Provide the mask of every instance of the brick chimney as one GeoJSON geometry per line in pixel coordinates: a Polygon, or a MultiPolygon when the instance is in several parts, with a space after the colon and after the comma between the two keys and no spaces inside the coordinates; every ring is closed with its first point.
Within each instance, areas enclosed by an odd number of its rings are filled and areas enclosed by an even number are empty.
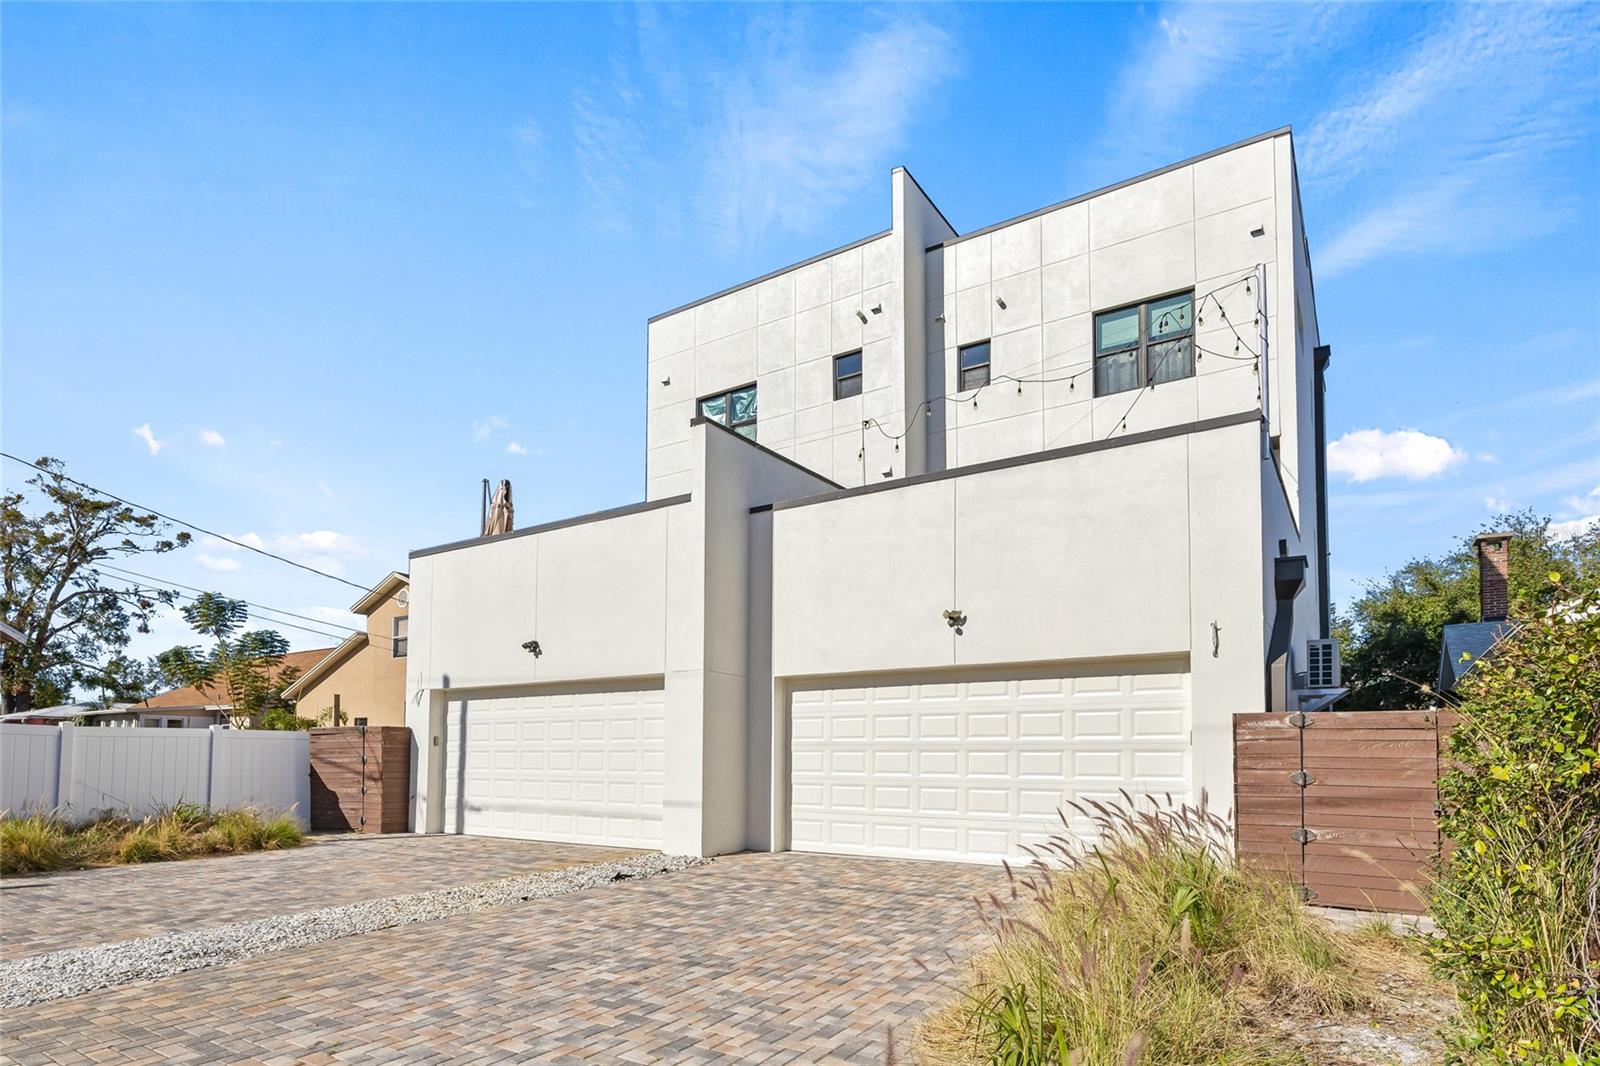
{"type": "Polygon", "coordinates": [[[1480,603],[1480,620],[1488,622],[1505,621],[1508,611],[1508,549],[1511,533],[1497,532],[1481,534],[1474,539],[1478,562],[1480,603]]]}

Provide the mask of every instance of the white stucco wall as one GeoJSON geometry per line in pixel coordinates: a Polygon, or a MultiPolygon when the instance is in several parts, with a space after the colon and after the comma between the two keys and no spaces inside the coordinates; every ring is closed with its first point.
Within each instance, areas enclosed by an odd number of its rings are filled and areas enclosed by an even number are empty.
{"type": "Polygon", "coordinates": [[[807,677],[1035,663],[1187,658],[1193,686],[1197,785],[1219,797],[1231,796],[1231,715],[1261,709],[1265,639],[1262,584],[1262,426],[1249,422],[991,470],[975,471],[773,511],[772,660],[777,687],[807,677]],[[945,622],[945,609],[961,610],[968,618],[959,635],[945,622]],[[1213,656],[1212,623],[1221,635],[1213,656]]]}
{"type": "MultiPolygon", "coordinates": [[[[1233,285],[1260,267],[1265,283],[1269,340],[1265,380],[1309,378],[1309,365],[1295,360],[1293,261],[1298,218],[1290,213],[1289,137],[1285,134],[1248,143],[976,235],[956,239],[928,252],[928,275],[940,281],[926,290],[927,397],[934,402],[930,420],[929,469],[954,467],[1254,409],[1265,403],[1276,432],[1296,433],[1299,394],[1292,388],[1281,399],[1262,387],[1253,362],[1229,357],[1261,349],[1255,320],[1262,284],[1233,285]],[[1197,306],[1213,291],[1245,341],[1237,353],[1234,331],[1209,301],[1201,310],[1196,345],[1215,354],[1199,356],[1194,377],[1099,398],[1094,397],[1092,323],[1096,313],[1186,289],[1194,290],[1197,306]],[[969,403],[957,387],[957,348],[990,339],[992,377],[1051,378],[1048,382],[998,380],[969,403]]],[[[1285,461],[1296,474],[1300,452],[1292,447],[1285,461]]]]}

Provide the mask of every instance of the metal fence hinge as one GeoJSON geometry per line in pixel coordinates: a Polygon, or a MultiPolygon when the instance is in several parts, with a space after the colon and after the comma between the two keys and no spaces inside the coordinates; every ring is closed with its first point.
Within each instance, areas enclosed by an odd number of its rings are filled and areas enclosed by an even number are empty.
{"type": "Polygon", "coordinates": [[[1303,729],[1308,727],[1312,724],[1312,720],[1308,714],[1301,712],[1297,712],[1290,714],[1287,718],[1288,724],[1294,727],[1303,729]]]}
{"type": "Polygon", "coordinates": [[[1316,833],[1312,830],[1302,827],[1291,831],[1291,838],[1297,842],[1303,844],[1316,840],[1316,833]]]}
{"type": "Polygon", "coordinates": [[[1300,770],[1294,772],[1289,775],[1289,780],[1294,784],[1302,788],[1304,788],[1315,782],[1315,778],[1305,770],[1300,770]]]}

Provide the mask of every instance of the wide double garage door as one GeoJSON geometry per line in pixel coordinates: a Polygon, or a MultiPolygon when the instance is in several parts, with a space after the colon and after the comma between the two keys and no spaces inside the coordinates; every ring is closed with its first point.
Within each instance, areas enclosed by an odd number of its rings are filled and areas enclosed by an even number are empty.
{"type": "Polygon", "coordinates": [[[659,683],[636,688],[555,692],[450,701],[447,711],[445,832],[643,848],[660,847],[663,803],[663,693],[659,683]]]}
{"type": "MultiPolygon", "coordinates": [[[[790,703],[791,847],[801,851],[988,862],[1026,857],[1023,846],[1040,844],[1063,828],[1058,812],[1074,801],[1120,802],[1122,794],[1190,800],[1193,792],[1189,674],[1183,669],[1144,668],[958,675],[909,681],[888,679],[796,689],[790,703]]],[[[1077,835],[1089,833],[1087,820],[1072,817],[1077,835]]]]}

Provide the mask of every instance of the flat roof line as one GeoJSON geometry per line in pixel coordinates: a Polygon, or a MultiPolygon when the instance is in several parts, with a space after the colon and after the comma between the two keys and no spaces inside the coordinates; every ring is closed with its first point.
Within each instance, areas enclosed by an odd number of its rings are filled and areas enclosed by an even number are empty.
{"type": "Polygon", "coordinates": [[[1197,155],[1026,213],[926,247],[925,252],[952,246],[966,240],[980,236],[1120,189],[1249,145],[1292,133],[1291,127],[1287,125],[1197,155]]]}
{"type": "Polygon", "coordinates": [[[773,503],[771,510],[778,511],[949,479],[1155,441],[1263,421],[1263,417],[1259,409],[1122,436],[1015,456],[903,478],[896,481],[862,486],[773,503]]]}
{"type": "Polygon", "coordinates": [[[408,558],[414,559],[457,549],[518,538],[555,530],[644,512],[688,502],[692,496],[686,493],[676,496],[626,505],[515,530],[508,533],[470,538],[411,551],[408,558]]]}
{"type": "Polygon", "coordinates": [[[790,265],[775,270],[756,278],[730,287],[670,310],[654,315],[647,320],[647,325],[766,281],[785,273],[811,265],[819,261],[864,245],[890,235],[894,232],[892,228],[887,229],[790,265]]]}

